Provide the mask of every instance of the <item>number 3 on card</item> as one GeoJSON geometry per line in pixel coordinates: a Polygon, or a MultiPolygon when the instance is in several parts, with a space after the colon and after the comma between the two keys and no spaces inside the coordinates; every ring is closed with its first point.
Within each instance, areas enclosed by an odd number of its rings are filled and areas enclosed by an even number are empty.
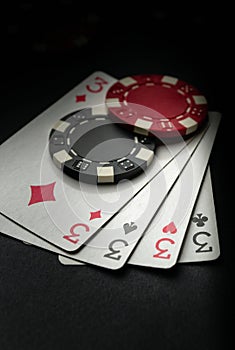
{"type": "Polygon", "coordinates": [[[175,244],[175,241],[170,238],[161,238],[156,242],[155,247],[158,252],[157,254],[153,255],[154,258],[169,259],[170,259],[171,255],[171,254],[168,253],[168,249],[164,248],[161,247],[162,243],[163,242],[167,242],[171,244],[171,245],[175,244]]]}

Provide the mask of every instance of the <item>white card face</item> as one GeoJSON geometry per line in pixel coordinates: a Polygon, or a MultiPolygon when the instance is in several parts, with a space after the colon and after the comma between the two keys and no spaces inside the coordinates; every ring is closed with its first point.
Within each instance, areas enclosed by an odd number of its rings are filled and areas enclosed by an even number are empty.
{"type": "Polygon", "coordinates": [[[220,254],[220,249],[215,208],[213,194],[212,186],[210,169],[208,168],[202,185],[200,191],[193,213],[190,220],[189,226],[187,230],[186,236],[184,241],[182,247],[179,257],[178,262],[183,263],[192,262],[207,261],[214,260],[218,258],[220,254]]]}
{"type": "MultiPolygon", "coordinates": [[[[181,151],[185,149],[185,158],[187,154],[187,145],[195,141],[192,139],[167,146],[160,146],[157,151],[155,159],[145,173],[132,180],[109,186],[95,186],[79,182],[63,174],[61,170],[55,167],[50,157],[48,149],[48,139],[49,133],[54,124],[62,117],[81,108],[98,106],[104,107],[103,102],[108,88],[114,83],[115,79],[102,72],[95,72],[70,92],[13,136],[2,145],[0,151],[0,160],[2,169],[0,175],[1,190],[0,207],[0,212],[7,217],[26,228],[39,237],[66,251],[76,251],[102,226],[119,210],[149,181],[157,174],[181,151]]],[[[161,174],[162,182],[165,178],[161,174]]],[[[163,192],[165,188],[161,187],[163,192]]]]}
{"type": "Polygon", "coordinates": [[[171,268],[177,261],[186,231],[200,187],[207,165],[221,116],[217,113],[213,113],[210,117],[211,126],[195,151],[187,165],[182,172],[180,177],[166,199],[163,206],[153,220],[144,236],[132,255],[129,261],[130,264],[153,267],[164,268],[171,268]]]}
{"type": "MultiPolygon", "coordinates": [[[[188,227],[179,257],[178,262],[181,263],[208,261],[214,260],[218,258],[220,254],[219,238],[218,233],[216,217],[210,171],[209,166],[200,189],[196,204],[191,217],[189,227],[188,227]]],[[[80,262],[62,255],[58,255],[59,262],[64,265],[73,265],[84,266],[84,264],[80,262]]]]}
{"type": "MultiPolygon", "coordinates": [[[[1,171],[0,175],[1,187],[0,212],[4,214],[16,222],[26,227],[30,230],[34,231],[42,237],[63,248],[71,251],[76,249],[79,245],[73,244],[64,237],[66,233],[70,234],[70,230],[77,221],[71,225],[72,222],[66,222],[66,220],[60,220],[61,229],[52,223],[54,219],[53,214],[57,213],[57,217],[61,217],[61,210],[63,213],[63,207],[58,203],[65,200],[63,193],[64,189],[62,180],[63,178],[63,172],[55,166],[50,158],[48,148],[48,141],[50,132],[55,123],[64,116],[74,111],[84,108],[103,105],[106,93],[108,89],[116,80],[116,79],[102,72],[95,72],[59,100],[9,139],[1,145],[0,153],[1,171]],[[64,234],[60,231],[64,229],[64,234]]],[[[91,233],[90,225],[82,221],[79,228],[82,233],[86,232],[91,233]]],[[[88,205],[84,204],[83,208],[86,213],[82,215],[88,215],[91,210],[88,205]]],[[[70,182],[73,187],[78,184],[67,177],[68,183],[64,182],[66,187],[70,182]]]]}

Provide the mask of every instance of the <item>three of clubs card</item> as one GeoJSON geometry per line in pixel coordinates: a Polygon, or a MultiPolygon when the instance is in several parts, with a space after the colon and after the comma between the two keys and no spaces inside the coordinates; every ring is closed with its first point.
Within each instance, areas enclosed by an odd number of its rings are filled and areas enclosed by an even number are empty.
{"type": "MultiPolygon", "coordinates": [[[[0,210],[0,231],[5,235],[58,254],[60,263],[67,265],[95,265],[110,269],[118,269],[127,264],[131,264],[159,268],[170,268],[178,262],[187,262],[213,260],[219,256],[219,244],[210,172],[208,164],[221,116],[218,112],[207,112],[207,122],[197,128],[207,100],[189,85],[169,76],[161,76],[160,87],[166,89],[173,88],[171,94],[175,98],[176,85],[180,95],[178,109],[183,104],[182,95],[189,104],[190,117],[183,116],[182,125],[177,127],[181,132],[186,130],[190,135],[163,139],[164,132],[173,132],[169,121],[160,121],[161,134],[160,138],[150,132],[153,127],[160,129],[154,122],[153,106],[149,109],[136,107],[138,102],[148,101],[148,87],[159,89],[159,82],[154,75],[155,85],[150,82],[150,77],[138,78],[138,87],[143,89],[141,97],[134,104],[122,103],[115,98],[115,94],[128,88],[125,98],[137,91],[136,84],[137,79],[128,77],[120,81],[103,72],[95,72],[1,145],[0,152],[1,171],[0,176],[1,189],[0,210]],[[116,115],[131,121],[135,117],[135,127],[128,128],[116,115]],[[120,82],[125,85],[123,89],[119,86],[120,82]]],[[[157,116],[167,112],[162,109],[157,116]]]]}

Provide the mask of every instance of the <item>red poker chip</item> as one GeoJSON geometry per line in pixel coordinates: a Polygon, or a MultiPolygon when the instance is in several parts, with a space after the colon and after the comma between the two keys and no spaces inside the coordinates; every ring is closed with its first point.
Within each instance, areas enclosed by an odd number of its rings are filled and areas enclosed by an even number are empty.
{"type": "Polygon", "coordinates": [[[174,137],[178,135],[189,135],[197,130],[207,117],[208,107],[206,99],[198,89],[184,81],[179,80],[178,78],[165,75],[136,75],[123,78],[115,83],[108,91],[106,97],[106,103],[109,110],[113,115],[126,124],[133,126],[133,131],[143,134],[151,133],[163,138],[174,137]]]}

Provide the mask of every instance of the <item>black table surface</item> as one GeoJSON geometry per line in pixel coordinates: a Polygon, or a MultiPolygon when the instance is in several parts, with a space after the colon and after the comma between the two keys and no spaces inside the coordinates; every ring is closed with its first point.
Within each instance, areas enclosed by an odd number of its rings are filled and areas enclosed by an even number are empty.
{"type": "Polygon", "coordinates": [[[166,6],[136,6],[135,11],[126,11],[124,4],[114,11],[110,2],[110,13],[105,12],[105,8],[86,6],[82,9],[75,1],[53,3],[49,5],[45,2],[20,2],[8,12],[6,41],[2,42],[1,87],[1,117],[0,142],[4,141],[94,71],[101,70],[117,78],[138,74],[164,74],[176,76],[198,87],[207,97],[209,109],[222,112],[222,119],[210,159],[211,170],[221,250],[221,256],[213,262],[178,264],[168,270],[129,266],[117,271],[112,271],[92,266],[64,266],[59,263],[56,255],[32,246],[28,246],[0,234],[0,349],[65,349],[70,348],[93,349],[223,349],[225,340],[232,336],[233,306],[233,279],[232,252],[234,248],[234,235],[232,203],[233,173],[230,162],[233,157],[233,118],[231,106],[234,100],[228,98],[228,77],[231,71],[230,50],[225,41],[230,32],[227,26],[225,13],[220,6],[206,10],[202,5],[193,10],[166,6]],[[72,45],[69,39],[75,35],[80,38],[80,44],[72,45]],[[85,35],[88,43],[81,41],[85,35]]]}

